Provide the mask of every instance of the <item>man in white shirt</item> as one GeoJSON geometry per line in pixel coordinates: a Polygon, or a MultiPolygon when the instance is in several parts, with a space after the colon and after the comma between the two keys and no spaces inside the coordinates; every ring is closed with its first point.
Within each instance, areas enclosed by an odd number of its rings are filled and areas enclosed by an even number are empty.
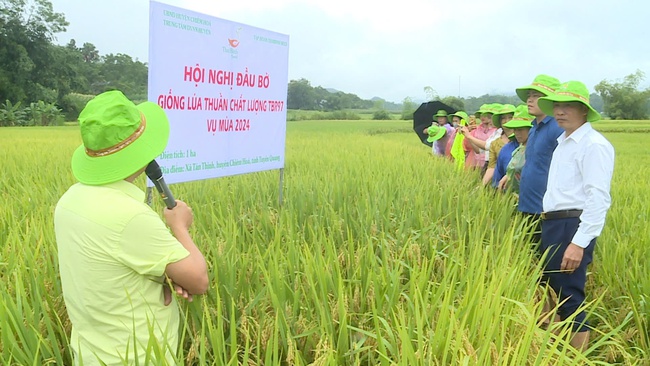
{"type": "Polygon", "coordinates": [[[589,122],[597,121],[602,118],[589,104],[589,92],[582,82],[570,81],[561,85],[556,93],[539,99],[538,105],[545,114],[554,116],[558,124],[564,131],[557,139],[558,144],[553,154],[549,171],[547,188],[543,200],[541,253],[547,253],[543,280],[557,293],[560,304],[558,314],[562,320],[575,314],[571,345],[580,350],[586,350],[589,339],[589,329],[582,306],[585,296],[584,292],[587,267],[591,262],[597,238],[603,229],[606,215],[611,203],[610,184],[613,172],[615,152],[611,144],[598,132],[594,130],[589,122]]]}

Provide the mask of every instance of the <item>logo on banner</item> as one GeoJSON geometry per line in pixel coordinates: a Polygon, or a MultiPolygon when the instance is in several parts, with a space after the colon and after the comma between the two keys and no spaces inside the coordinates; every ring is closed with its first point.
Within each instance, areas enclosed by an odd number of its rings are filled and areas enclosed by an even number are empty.
{"type": "Polygon", "coordinates": [[[228,38],[228,43],[230,47],[223,46],[223,52],[229,54],[230,54],[231,58],[236,59],[238,58],[238,50],[234,49],[238,47],[240,43],[239,38],[239,32],[240,32],[242,28],[240,26],[236,31],[235,37],[231,38],[228,38]]]}

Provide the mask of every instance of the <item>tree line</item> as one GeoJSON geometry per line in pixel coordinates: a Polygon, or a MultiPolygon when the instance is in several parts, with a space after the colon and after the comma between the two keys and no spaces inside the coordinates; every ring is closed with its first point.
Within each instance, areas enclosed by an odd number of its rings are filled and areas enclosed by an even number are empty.
{"type": "MultiPolygon", "coordinates": [[[[50,0],[0,0],[0,125],[35,124],[44,125],[51,124],[57,113],[64,113],[67,119],[74,119],[89,99],[105,90],[120,89],[133,101],[143,101],[147,99],[147,87],[148,65],[123,53],[102,55],[92,43],[85,42],[80,45],[73,39],[66,45],[54,44],[55,35],[65,31],[68,24],[63,13],[54,12],[50,0]]],[[[311,85],[305,78],[288,82],[287,107],[293,109],[324,111],[339,111],[359,109],[402,111],[402,118],[408,119],[417,106],[411,98],[404,98],[401,103],[395,103],[376,98],[365,100],[354,94],[311,85]]],[[[596,92],[591,95],[591,106],[613,119],[644,119],[648,117],[650,89],[640,90],[639,86],[645,76],[642,71],[638,70],[620,81],[603,80],[596,87],[596,92]]],[[[481,104],[494,102],[516,104],[521,102],[513,95],[483,95],[479,97],[460,98],[451,96],[439,98],[430,87],[424,87],[429,99],[439,99],[453,107],[471,112],[477,110],[481,104]]]]}
{"type": "Polygon", "coordinates": [[[147,100],[147,87],[148,69],[146,64],[122,53],[101,55],[95,46],[87,42],[80,45],[73,39],[65,46],[54,44],[55,35],[65,31],[68,24],[63,13],[55,13],[49,0],[0,0],[0,125],[45,125],[54,124],[56,120],[75,119],[87,101],[95,95],[110,89],[121,89],[131,100],[142,101],[147,100]]]}

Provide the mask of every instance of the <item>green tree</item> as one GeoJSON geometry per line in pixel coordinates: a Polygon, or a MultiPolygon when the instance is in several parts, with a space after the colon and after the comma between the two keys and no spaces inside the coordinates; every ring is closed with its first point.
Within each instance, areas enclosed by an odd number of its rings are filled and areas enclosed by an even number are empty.
{"type": "Polygon", "coordinates": [[[99,61],[100,59],[99,51],[96,48],[92,43],[86,43],[85,42],[80,50],[83,57],[84,62],[89,63],[93,63],[99,61]]]}
{"type": "Polygon", "coordinates": [[[442,102],[447,105],[458,111],[464,111],[465,109],[465,104],[463,100],[457,97],[452,96],[449,96],[442,98],[441,102],[442,102]]]}
{"type": "Polygon", "coordinates": [[[63,32],[68,24],[65,19],[63,14],[54,12],[51,3],[46,0],[0,0],[0,100],[10,100],[14,102],[26,102],[40,100],[51,102],[57,99],[59,88],[64,81],[53,72],[50,66],[58,62],[55,48],[51,43],[56,33],[63,32]]]}
{"type": "Polygon", "coordinates": [[[416,105],[412,100],[410,97],[407,97],[403,99],[402,104],[402,108],[401,119],[404,120],[409,120],[413,119],[413,113],[414,113],[416,109],[416,105]]]}
{"type": "Polygon", "coordinates": [[[425,86],[423,89],[425,93],[426,97],[428,101],[434,101],[438,99],[439,99],[438,93],[430,86],[425,86]]]}
{"type": "Polygon", "coordinates": [[[589,97],[589,104],[596,110],[600,112],[603,112],[604,108],[604,103],[602,97],[597,93],[591,93],[589,97]]]}
{"type": "Polygon", "coordinates": [[[338,92],[336,93],[332,93],[325,91],[328,93],[324,95],[324,99],[323,107],[326,111],[330,111],[341,110],[344,106],[344,101],[342,97],[342,93],[338,92]]]}
{"type": "Polygon", "coordinates": [[[650,95],[650,89],[642,90],[638,89],[639,84],[646,76],[640,69],[635,72],[625,77],[623,81],[615,82],[604,80],[595,86],[595,90],[599,93],[603,100],[604,104],[604,112],[612,119],[646,119],[648,114],[647,106],[650,95]]]}
{"type": "Polygon", "coordinates": [[[102,62],[98,64],[100,70],[97,79],[90,80],[92,94],[98,94],[107,90],[111,90],[116,89],[121,91],[129,98],[136,101],[147,100],[148,70],[147,65],[137,60],[133,60],[129,55],[119,53],[117,54],[109,54],[102,57],[102,62]]]}
{"type": "Polygon", "coordinates": [[[291,80],[288,85],[287,106],[290,109],[295,109],[314,110],[318,105],[315,92],[309,81],[303,78],[296,80],[291,80]]]}

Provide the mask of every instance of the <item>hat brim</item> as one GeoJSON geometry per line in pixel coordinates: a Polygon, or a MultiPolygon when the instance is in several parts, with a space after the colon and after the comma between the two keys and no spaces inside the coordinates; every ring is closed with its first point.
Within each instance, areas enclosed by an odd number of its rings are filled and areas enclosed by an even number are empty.
{"type": "Polygon", "coordinates": [[[503,127],[511,129],[522,128],[532,128],[533,126],[531,121],[525,120],[521,120],[513,119],[504,124],[503,127]]]}
{"type": "Polygon", "coordinates": [[[506,113],[493,114],[492,117],[492,122],[495,127],[499,128],[503,127],[501,125],[501,116],[509,114],[514,114],[514,112],[504,112],[506,113]]]}
{"type": "Polygon", "coordinates": [[[458,117],[462,119],[467,119],[470,117],[465,113],[463,111],[462,115],[460,112],[457,112],[455,113],[447,115],[450,117],[454,117],[454,116],[458,117]]]}
{"type": "Polygon", "coordinates": [[[444,135],[446,133],[446,129],[444,128],[440,128],[436,134],[427,138],[427,142],[434,142],[441,139],[444,135]]]}
{"type": "Polygon", "coordinates": [[[520,99],[522,101],[525,103],[527,102],[528,96],[529,91],[532,90],[536,91],[544,95],[544,96],[548,96],[550,93],[549,91],[538,86],[534,85],[531,85],[520,88],[515,89],[517,95],[520,99]]]}
{"type": "Polygon", "coordinates": [[[593,122],[601,120],[602,116],[592,107],[588,104],[577,98],[571,96],[561,95],[557,95],[553,94],[555,95],[540,98],[538,101],[538,105],[541,111],[545,114],[549,116],[553,116],[553,102],[578,102],[588,107],[587,120],[589,122],[593,122]]]}
{"type": "Polygon", "coordinates": [[[144,114],[146,121],[145,130],[136,140],[126,147],[114,153],[100,157],[92,157],[86,154],[85,146],[83,144],[77,148],[73,154],[71,165],[74,176],[79,182],[89,185],[102,185],[118,181],[126,178],[143,168],[163,152],[168,142],[170,129],[168,120],[164,110],[154,103],[150,102],[145,102],[137,105],[138,110],[144,114]]]}

